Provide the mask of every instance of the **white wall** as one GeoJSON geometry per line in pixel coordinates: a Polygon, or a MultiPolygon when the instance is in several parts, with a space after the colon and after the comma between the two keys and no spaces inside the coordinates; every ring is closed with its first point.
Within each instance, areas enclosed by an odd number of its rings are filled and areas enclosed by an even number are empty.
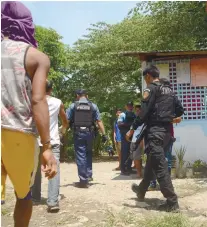
{"type": "Polygon", "coordinates": [[[173,154],[175,154],[174,149],[174,148],[178,148],[181,146],[185,146],[187,150],[184,159],[187,161],[194,161],[200,159],[207,162],[207,120],[185,120],[176,126],[175,124],[174,127],[174,131],[176,139],[176,141],[174,144],[173,150],[173,154]]]}

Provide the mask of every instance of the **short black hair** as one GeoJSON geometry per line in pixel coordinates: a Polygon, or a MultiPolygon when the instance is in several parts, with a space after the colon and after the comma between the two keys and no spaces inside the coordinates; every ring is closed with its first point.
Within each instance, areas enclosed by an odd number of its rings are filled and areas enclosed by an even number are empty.
{"type": "Polygon", "coordinates": [[[168,79],[164,78],[160,78],[159,80],[161,84],[170,86],[170,81],[168,79]]]}
{"type": "Polygon", "coordinates": [[[116,112],[121,111],[123,110],[121,108],[117,108],[116,111],[116,112]]]}
{"type": "Polygon", "coordinates": [[[48,92],[52,90],[53,86],[53,85],[52,81],[47,81],[46,84],[46,92],[48,92]]]}
{"type": "Polygon", "coordinates": [[[154,78],[159,78],[159,74],[160,74],[159,70],[156,66],[152,65],[149,66],[148,66],[144,69],[143,73],[143,77],[144,76],[148,74],[154,78]]]}
{"type": "Polygon", "coordinates": [[[83,89],[78,89],[75,91],[76,95],[82,96],[87,95],[87,91],[83,89]]]}
{"type": "Polygon", "coordinates": [[[139,104],[134,106],[136,107],[134,108],[141,108],[141,105],[139,104]]]}

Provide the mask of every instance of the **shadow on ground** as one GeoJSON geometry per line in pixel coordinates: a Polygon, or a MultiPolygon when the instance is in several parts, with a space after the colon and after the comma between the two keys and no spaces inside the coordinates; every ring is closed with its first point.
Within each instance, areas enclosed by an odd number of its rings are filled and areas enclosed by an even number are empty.
{"type": "Polygon", "coordinates": [[[160,205],[164,203],[166,201],[156,198],[151,198],[149,199],[147,198],[146,197],[144,202],[140,202],[136,199],[138,198],[130,198],[130,200],[132,200],[136,201],[136,204],[135,205],[124,203],[123,206],[131,208],[140,208],[148,210],[156,210],[157,212],[159,205],[160,205]]]}
{"type": "MultiPolygon", "coordinates": [[[[47,198],[43,197],[41,197],[41,201],[39,202],[35,202],[34,201],[33,206],[46,205],[47,205],[47,198]]],[[[63,194],[60,194],[59,199],[60,200],[62,200],[66,198],[63,194]]]]}
{"type": "Polygon", "coordinates": [[[135,173],[131,174],[128,176],[122,175],[119,173],[117,173],[117,176],[111,179],[114,180],[137,180],[135,179],[140,180],[140,178],[138,178],[137,173],[136,175],[136,171],[135,173]]]}
{"type": "MultiPolygon", "coordinates": [[[[93,157],[93,163],[97,163],[108,162],[117,162],[118,165],[118,156],[114,155],[116,156],[101,155],[103,156],[93,157]]],[[[71,159],[64,159],[59,162],[64,163],[68,163],[72,164],[70,163],[75,163],[75,161],[71,159]]]]}
{"type": "MultiPolygon", "coordinates": [[[[79,182],[74,182],[71,184],[60,185],[60,187],[64,188],[65,187],[75,187],[76,188],[75,184],[79,182]]],[[[89,185],[90,187],[96,185],[105,185],[107,184],[99,183],[89,183],[89,185]]]]}

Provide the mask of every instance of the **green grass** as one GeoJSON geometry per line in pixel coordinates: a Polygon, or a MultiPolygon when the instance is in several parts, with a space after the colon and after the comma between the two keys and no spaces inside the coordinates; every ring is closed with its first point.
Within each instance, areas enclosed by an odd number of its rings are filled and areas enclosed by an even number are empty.
{"type": "Polygon", "coordinates": [[[1,208],[1,215],[4,216],[5,216],[9,214],[9,210],[4,208],[1,208]]]}
{"type": "Polygon", "coordinates": [[[102,226],[105,227],[128,227],[126,226],[135,227],[193,227],[195,226],[206,227],[207,225],[200,223],[192,223],[189,219],[189,218],[182,214],[167,214],[159,213],[155,216],[156,215],[149,215],[149,217],[143,217],[142,213],[135,213],[125,212],[115,213],[108,211],[108,215],[104,225],[102,226]]]}
{"type": "Polygon", "coordinates": [[[126,226],[132,224],[136,224],[137,219],[135,218],[134,217],[132,213],[126,212],[127,213],[122,212],[117,214],[115,214],[112,212],[108,211],[107,219],[105,221],[104,227],[109,227],[122,226],[126,226]]]}
{"type": "Polygon", "coordinates": [[[191,227],[192,225],[189,220],[188,218],[181,214],[169,214],[162,216],[154,218],[154,219],[147,220],[146,218],[145,223],[143,223],[143,227],[191,227]]]}

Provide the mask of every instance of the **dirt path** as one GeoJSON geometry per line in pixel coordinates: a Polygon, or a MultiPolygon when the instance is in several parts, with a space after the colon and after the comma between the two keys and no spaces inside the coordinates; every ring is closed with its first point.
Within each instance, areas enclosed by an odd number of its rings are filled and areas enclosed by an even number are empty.
{"type": "MultiPolygon", "coordinates": [[[[127,224],[121,225],[119,222],[117,225],[108,223],[110,218],[114,218],[114,214],[125,213],[129,212],[137,217],[142,218],[152,216],[166,215],[156,211],[156,207],[164,200],[160,192],[148,192],[146,202],[140,203],[137,202],[136,197],[131,190],[131,184],[137,181],[135,175],[129,176],[120,176],[118,172],[111,171],[117,163],[112,162],[94,163],[94,181],[92,185],[89,189],[78,189],[73,186],[73,183],[78,181],[77,172],[77,168],[75,164],[61,164],[61,186],[60,191],[62,199],[60,203],[61,209],[59,213],[55,214],[47,214],[45,201],[47,197],[47,179],[43,180],[42,192],[43,200],[42,204],[34,207],[33,214],[30,226],[48,226],[52,227],[59,226],[69,227],[82,226],[86,227],[99,226],[135,226],[132,224],[127,224]]],[[[190,219],[195,220],[197,224],[194,226],[200,226],[201,223],[207,223],[207,179],[197,180],[199,179],[187,179],[183,180],[174,180],[173,182],[177,193],[179,197],[180,206],[183,214],[187,215],[190,219]]],[[[13,190],[10,182],[7,191],[6,204],[2,208],[2,227],[6,227],[13,226],[12,214],[14,202],[13,190]]],[[[201,226],[207,226],[204,224],[201,226]]]]}

